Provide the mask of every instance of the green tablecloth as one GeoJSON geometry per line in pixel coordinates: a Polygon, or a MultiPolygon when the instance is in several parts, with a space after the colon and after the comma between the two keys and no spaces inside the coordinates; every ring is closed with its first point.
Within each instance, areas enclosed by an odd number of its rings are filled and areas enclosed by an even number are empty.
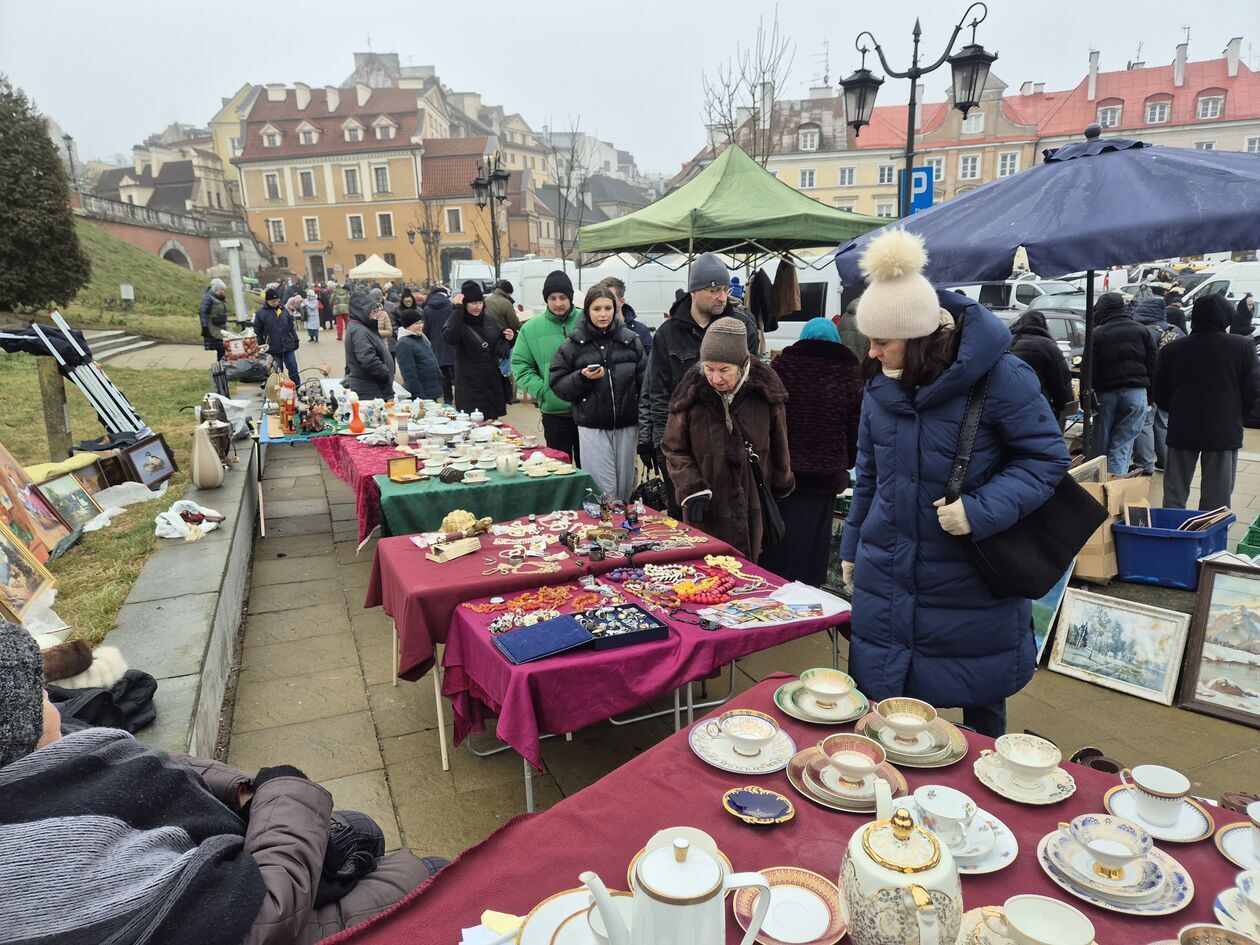
{"type": "Polygon", "coordinates": [[[489,482],[479,484],[443,483],[435,478],[417,483],[395,483],[382,474],[374,477],[380,491],[381,519],[381,537],[387,537],[436,530],[445,516],[454,509],[463,509],[480,518],[489,517],[495,522],[506,521],[529,514],[579,508],[588,489],[599,491],[589,473],[579,470],[569,475],[532,478],[520,473],[507,478],[494,471],[487,471],[489,482]]]}

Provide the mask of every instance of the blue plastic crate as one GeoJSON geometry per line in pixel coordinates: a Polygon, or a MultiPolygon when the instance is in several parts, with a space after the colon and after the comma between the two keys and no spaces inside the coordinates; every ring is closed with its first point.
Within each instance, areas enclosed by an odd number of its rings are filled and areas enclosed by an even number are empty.
{"type": "Polygon", "coordinates": [[[1118,562],[1118,576],[1120,580],[1196,591],[1198,583],[1197,559],[1226,549],[1229,527],[1235,520],[1234,514],[1204,531],[1179,531],[1176,526],[1202,512],[1197,510],[1151,508],[1150,512],[1151,528],[1117,524],[1113,526],[1118,562]]]}

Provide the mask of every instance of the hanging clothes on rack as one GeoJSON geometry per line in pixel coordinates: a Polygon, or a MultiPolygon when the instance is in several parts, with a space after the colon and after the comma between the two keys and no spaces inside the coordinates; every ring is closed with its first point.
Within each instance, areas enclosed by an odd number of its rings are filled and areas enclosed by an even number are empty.
{"type": "Polygon", "coordinates": [[[783,256],[780,260],[773,286],[774,296],[773,313],[776,318],[784,318],[801,310],[801,296],[795,267],[789,258],[783,256]]]}
{"type": "Polygon", "coordinates": [[[774,331],[777,327],[777,319],[774,314],[774,290],[772,282],[762,269],[758,269],[753,274],[746,289],[745,303],[751,313],[765,331],[774,331]]]}

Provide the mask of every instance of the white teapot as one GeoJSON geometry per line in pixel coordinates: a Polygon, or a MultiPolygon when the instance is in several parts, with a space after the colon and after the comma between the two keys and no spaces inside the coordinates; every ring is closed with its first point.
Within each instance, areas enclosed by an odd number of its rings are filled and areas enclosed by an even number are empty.
{"type": "Polygon", "coordinates": [[[516,455],[499,455],[496,460],[496,468],[498,473],[505,477],[510,477],[515,475],[519,468],[520,462],[516,455]]]}
{"type": "Polygon", "coordinates": [[[934,834],[915,824],[906,808],[899,806],[890,819],[879,819],[853,833],[842,863],[840,879],[841,898],[847,909],[849,932],[853,945],[953,945],[958,937],[963,909],[959,876],[951,852],[934,834]]]}
{"type": "Polygon", "coordinates": [[[723,865],[714,853],[679,836],[646,852],[638,859],[632,881],[633,891],[631,926],[627,929],[621,913],[598,876],[588,871],[581,874],[580,880],[590,891],[608,934],[610,945],[724,945],[726,938],[724,896],[729,889],[752,887],[761,889],[753,918],[741,945],[752,945],[761,928],[770,903],[769,884],[763,875],[754,872],[725,875],[723,865]]]}

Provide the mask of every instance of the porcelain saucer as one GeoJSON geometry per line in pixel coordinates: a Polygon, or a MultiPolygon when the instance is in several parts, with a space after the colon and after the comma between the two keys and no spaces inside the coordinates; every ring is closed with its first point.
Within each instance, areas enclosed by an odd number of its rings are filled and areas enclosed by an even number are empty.
{"type": "Polygon", "coordinates": [[[950,723],[940,717],[912,739],[902,741],[877,713],[871,712],[862,721],[858,732],[877,741],[886,749],[899,756],[926,759],[948,751],[950,744],[950,723]]]}
{"type": "Polygon", "coordinates": [[[736,753],[730,739],[710,735],[706,730],[706,722],[699,722],[690,732],[689,743],[694,753],[707,763],[721,770],[737,774],[756,775],[773,773],[784,769],[797,751],[795,743],[787,732],[781,729],[767,746],[761,749],[756,756],[749,757],[736,753]]]}
{"type": "Polygon", "coordinates": [[[1046,805],[1058,803],[1070,797],[1075,793],[1076,785],[1073,777],[1060,766],[1035,789],[1028,789],[1015,784],[1002,764],[1000,759],[994,752],[985,752],[974,762],[973,771],[982,784],[999,795],[1015,802],[1032,805],[1046,805]]]}
{"type": "MultiPolygon", "coordinates": [[[[548,945],[600,945],[600,941],[591,929],[589,917],[596,906],[590,905],[564,919],[556,929],[548,945]]],[[[610,890],[610,895],[621,914],[626,926],[630,927],[633,905],[633,897],[631,893],[610,890]]],[[[585,901],[590,902],[589,892],[585,901]]],[[[526,940],[522,936],[521,943],[526,940]]]]}
{"type": "Polygon", "coordinates": [[[805,779],[819,794],[854,811],[872,811],[876,807],[875,782],[877,778],[885,781],[891,786],[893,798],[908,794],[908,785],[904,777],[887,761],[877,766],[875,773],[862,781],[861,785],[848,785],[843,783],[839,774],[827,761],[820,751],[814,748],[814,754],[808,758],[804,772],[805,779]]]}
{"type": "Polygon", "coordinates": [[[1260,924],[1250,914],[1239,890],[1235,887],[1230,887],[1217,896],[1212,908],[1219,923],[1232,931],[1238,932],[1260,941],[1260,924]]]}
{"type": "Polygon", "coordinates": [[[1159,857],[1148,856],[1125,865],[1119,878],[1112,880],[1103,877],[1092,870],[1094,859],[1084,847],[1056,831],[1045,838],[1044,854],[1059,873],[1080,888],[1086,889],[1112,900],[1140,902],[1155,898],[1166,884],[1164,865],[1159,857]]]}
{"type": "MultiPolygon", "coordinates": [[[[789,762],[785,771],[791,785],[799,794],[819,806],[838,812],[849,813],[870,814],[874,809],[874,802],[867,805],[847,803],[816,785],[808,776],[806,770],[809,763],[820,755],[817,748],[811,747],[798,752],[789,762]]],[[[895,788],[893,797],[904,796],[908,790],[904,780],[897,771],[900,782],[895,788]]]]}
{"type": "MultiPolygon", "coordinates": [[[[938,718],[929,726],[928,731],[936,741],[943,743],[944,747],[927,754],[906,754],[895,748],[886,748],[888,761],[902,767],[927,768],[938,768],[952,765],[966,756],[969,750],[969,743],[961,731],[946,719],[938,718]]],[[[879,731],[889,731],[876,713],[870,712],[857,722],[854,733],[881,741],[881,745],[886,744],[880,739],[879,731]]]]}
{"type": "MultiPolygon", "coordinates": [[[[993,846],[981,857],[969,857],[964,854],[954,854],[956,868],[961,875],[981,875],[996,872],[1010,865],[1017,858],[1019,847],[1017,839],[1008,826],[998,818],[982,809],[978,809],[972,825],[981,824],[991,832],[993,837],[993,846]]],[[[972,833],[970,829],[968,835],[969,840],[972,833]]]]}
{"type": "Polygon", "coordinates": [[[1157,916],[1174,914],[1188,906],[1194,895],[1194,883],[1187,871],[1176,860],[1154,847],[1148,856],[1161,859],[1167,879],[1161,891],[1152,899],[1144,901],[1121,901],[1101,895],[1081,887],[1058,871],[1045,853],[1050,837],[1058,836],[1057,832],[1043,838],[1037,848],[1037,860],[1043,871],[1059,887],[1073,896],[1105,910],[1133,916],[1157,916]]]}
{"type": "Polygon", "coordinates": [[[957,945],[971,945],[975,931],[981,924],[984,917],[989,916],[996,918],[1002,915],[1001,907],[995,906],[987,906],[972,909],[965,912],[961,917],[959,934],[956,940],[957,945]]]}
{"type": "Polygon", "coordinates": [[[746,823],[757,825],[773,825],[787,822],[795,816],[795,809],[790,800],[777,792],[750,785],[729,790],[722,795],[723,808],[733,816],[746,823]]]}
{"type": "MultiPolygon", "coordinates": [[[[759,870],[770,884],[770,902],[762,928],[754,940],[763,945],[832,945],[846,934],[847,926],[843,918],[839,890],[836,885],[819,874],[797,867],[782,866],[759,870]]],[[[761,892],[753,887],[737,889],[732,901],[733,912],[741,927],[747,930],[754,914],[761,892]]]]}
{"type": "Polygon", "coordinates": [[[590,904],[590,892],[584,887],[559,892],[537,904],[525,918],[516,938],[517,945],[552,945],[562,925],[575,915],[583,915],[590,904]]]}
{"type": "Polygon", "coordinates": [[[1138,814],[1133,790],[1123,785],[1118,785],[1108,790],[1104,797],[1104,805],[1108,813],[1132,821],[1147,831],[1154,838],[1170,842],[1196,842],[1211,836],[1215,830],[1213,819],[1204,806],[1187,797],[1183,801],[1178,820],[1173,825],[1163,826],[1149,823],[1138,814]]]}
{"type": "Polygon", "coordinates": [[[1252,826],[1248,821],[1224,826],[1216,832],[1215,843],[1218,849],[1230,862],[1244,870],[1253,869],[1260,869],[1260,859],[1255,852],[1251,835],[1252,826]]]}
{"type": "Polygon", "coordinates": [[[813,698],[804,690],[803,685],[799,680],[793,680],[776,689],[774,699],[777,707],[792,718],[815,724],[837,725],[852,721],[865,715],[869,707],[869,701],[858,691],[854,689],[838,700],[834,709],[821,709],[813,698]]]}

